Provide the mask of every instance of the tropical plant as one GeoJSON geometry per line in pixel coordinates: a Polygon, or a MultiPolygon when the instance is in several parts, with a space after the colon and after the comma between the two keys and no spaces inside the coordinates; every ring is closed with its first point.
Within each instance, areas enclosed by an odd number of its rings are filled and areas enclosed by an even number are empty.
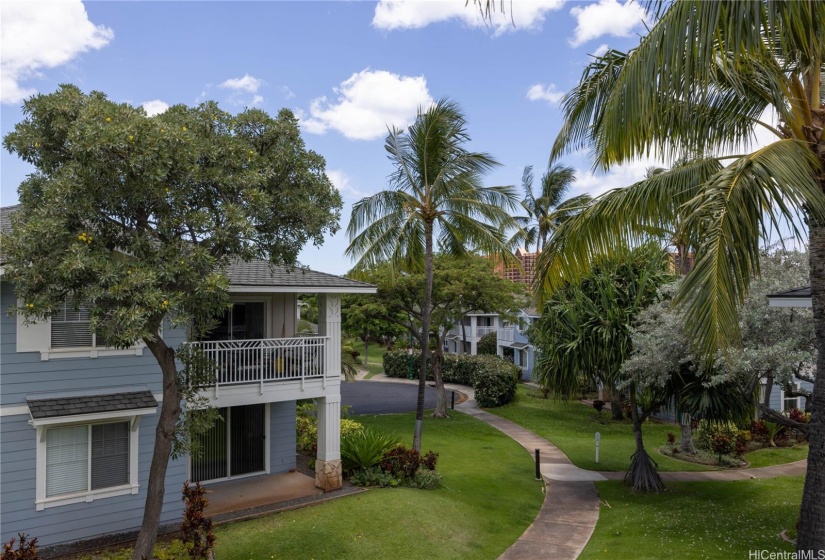
{"type": "Polygon", "coordinates": [[[427,359],[430,353],[428,341],[431,325],[434,253],[438,250],[446,254],[461,256],[476,251],[513,259],[506,245],[505,231],[517,227],[510,213],[516,205],[516,195],[510,186],[481,187],[482,176],[500,164],[486,153],[468,151],[464,146],[469,140],[465,118],[456,103],[443,99],[425,109],[420,109],[415,123],[406,131],[393,127],[385,142],[385,147],[395,168],[389,179],[389,188],[354,204],[348,230],[350,242],[345,254],[357,258],[357,267],[370,267],[386,260],[394,270],[424,271],[425,277],[419,344],[423,350],[419,373],[419,383],[413,447],[420,451],[423,425],[424,394],[427,359]]]}
{"type": "Polygon", "coordinates": [[[205,496],[207,490],[198,482],[192,485],[187,481],[183,484],[182,497],[185,504],[183,519],[180,529],[181,533],[181,539],[187,549],[189,557],[193,560],[206,559],[211,558],[216,538],[212,530],[213,526],[212,519],[205,515],[205,510],[208,505],[208,501],[205,496]]]}
{"type": "Polygon", "coordinates": [[[345,471],[351,472],[357,469],[366,469],[380,464],[384,457],[386,452],[398,445],[397,440],[391,436],[370,429],[364,428],[341,439],[341,448],[342,466],[345,471]]]}
{"type": "Polygon", "coordinates": [[[609,259],[603,258],[580,283],[569,285],[553,294],[545,303],[541,317],[530,330],[530,339],[541,353],[534,372],[534,380],[566,399],[578,394],[583,379],[589,377],[610,388],[614,398],[611,408],[615,417],[621,418],[620,390],[627,391],[636,447],[624,482],[636,490],[658,492],[665,487],[656,470],[656,466],[645,450],[642,435],[642,424],[668,396],[652,386],[642,387],[636,376],[627,374],[622,367],[632,352],[632,327],[639,313],[659,299],[661,286],[671,278],[667,272],[665,253],[655,245],[646,245],[609,259]]]}
{"type": "MultiPolygon", "coordinates": [[[[712,358],[720,347],[735,346],[740,338],[736,310],[759,267],[758,253],[763,238],[780,229],[804,239],[803,221],[808,224],[813,308],[819,349],[825,348],[825,150],[822,77],[825,52],[825,3],[798,1],[675,0],[649,2],[655,23],[637,47],[626,53],[611,49],[588,65],[579,84],[563,100],[565,122],[552,150],[555,157],[568,150],[590,149],[596,167],[603,169],[650,154],[680,163],[629,188],[608,193],[556,233],[557,244],[542,255],[540,283],[548,294],[585,270],[592,256],[611,252],[618,239],[630,244],[668,227],[685,215],[679,231],[697,240],[695,267],[685,280],[677,300],[685,305],[688,328],[703,357],[712,358]],[[775,136],[771,144],[752,150],[757,128],[775,136]]],[[[825,412],[815,405],[825,401],[825,384],[817,383],[814,388],[807,475],[801,508],[798,551],[825,550],[825,412]]],[[[825,369],[825,352],[819,351],[817,369],[825,369]]]]}

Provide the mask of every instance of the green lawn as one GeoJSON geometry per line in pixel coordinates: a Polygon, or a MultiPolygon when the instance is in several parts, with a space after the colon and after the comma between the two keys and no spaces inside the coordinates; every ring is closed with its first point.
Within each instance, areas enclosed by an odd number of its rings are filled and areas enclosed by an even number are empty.
{"type": "MultiPolygon", "coordinates": [[[[592,470],[613,471],[623,471],[627,469],[630,457],[635,450],[630,421],[615,422],[611,419],[609,411],[605,411],[599,416],[592,407],[573,401],[567,402],[530,396],[530,390],[524,386],[519,386],[516,401],[506,406],[488,411],[506,418],[534,432],[555,444],[579,467],[592,470]],[[597,431],[601,433],[600,462],[595,464],[595,435],[597,431]]],[[[643,425],[643,435],[647,451],[658,464],[660,472],[716,470],[714,467],[671,458],[659,453],[658,449],[666,444],[668,431],[679,435],[678,425],[649,421],[643,425]]],[[[807,456],[807,445],[794,448],[764,449],[750,453],[744,457],[755,467],[781,464],[803,459],[807,456]]]]}
{"type": "Polygon", "coordinates": [[[750,468],[769,466],[802,460],[807,458],[808,452],[808,445],[804,444],[791,448],[764,448],[748,453],[744,458],[750,462],[750,468]]]}
{"type": "MultiPolygon", "coordinates": [[[[533,520],[543,500],[542,484],[534,480],[532,458],[517,444],[493,428],[460,413],[454,413],[449,420],[425,419],[423,448],[441,453],[438,468],[444,478],[442,488],[432,491],[405,489],[373,489],[368,492],[297,510],[218,527],[216,556],[221,559],[320,558],[445,558],[496,558],[517,539],[533,520]]],[[[395,433],[405,444],[411,441],[414,415],[407,414],[354,418],[372,428],[395,433]]]]}
{"type": "Polygon", "coordinates": [[[368,350],[367,361],[365,361],[364,343],[359,340],[353,343],[353,348],[360,353],[359,359],[362,362],[356,366],[360,369],[366,369],[368,373],[365,378],[368,379],[378,374],[383,374],[383,357],[387,352],[386,348],[375,343],[370,344],[368,350]]]}
{"type": "Polygon", "coordinates": [[[625,558],[658,560],[667,558],[690,559],[715,559],[748,558],[749,550],[790,551],[794,548],[778,537],[779,532],[794,526],[798,515],[804,477],[792,477],[731,482],[669,483],[667,492],[660,495],[635,494],[618,482],[601,482],[597,484],[602,504],[598,523],[593,536],[579,559],[625,558]]]}
{"type": "MultiPolygon", "coordinates": [[[[600,417],[593,408],[577,402],[563,402],[552,398],[545,399],[529,396],[527,387],[520,385],[514,403],[488,411],[508,419],[543,437],[561,449],[575,465],[585,469],[608,471],[625,471],[629,465],[629,460],[635,449],[630,421],[612,422],[609,411],[603,411],[600,417]],[[601,433],[600,462],[595,464],[595,432],[601,433]]],[[[658,447],[666,444],[668,431],[678,434],[678,426],[647,421],[643,428],[643,435],[647,451],[659,465],[660,471],[689,471],[712,470],[712,467],[672,459],[657,452],[658,447]]]]}

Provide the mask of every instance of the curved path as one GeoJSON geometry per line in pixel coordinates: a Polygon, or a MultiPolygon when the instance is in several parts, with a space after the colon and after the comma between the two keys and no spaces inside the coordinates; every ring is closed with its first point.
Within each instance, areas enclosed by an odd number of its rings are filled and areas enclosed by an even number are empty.
{"type": "MultiPolygon", "coordinates": [[[[594,482],[608,480],[623,480],[624,472],[599,472],[585,470],[575,466],[557,447],[543,438],[510,421],[477,408],[472,388],[447,383],[444,388],[461,392],[468,396],[468,400],[456,405],[457,409],[494,427],[513,439],[532,455],[539,449],[541,474],[546,484],[545,499],[534,521],[516,542],[500,556],[500,560],[540,559],[557,560],[575,560],[589,541],[598,520],[600,502],[594,482]]],[[[671,472],[660,473],[664,481],[733,481],[802,475],[806,472],[807,461],[803,460],[788,464],[766,467],[725,471],[671,472]]],[[[380,375],[371,380],[415,384],[417,381],[399,380],[380,375]]]]}

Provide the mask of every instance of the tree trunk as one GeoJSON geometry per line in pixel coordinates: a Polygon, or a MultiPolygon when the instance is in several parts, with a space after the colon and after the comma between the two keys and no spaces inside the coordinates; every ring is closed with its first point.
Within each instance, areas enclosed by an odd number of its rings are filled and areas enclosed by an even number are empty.
{"type": "MultiPolygon", "coordinates": [[[[797,551],[812,551],[816,554],[825,549],[825,379],[823,375],[817,375],[814,382],[811,400],[811,417],[808,430],[809,448],[807,468],[800,512],[797,551]]],[[[817,372],[825,372],[825,224],[819,223],[809,220],[809,251],[812,306],[817,346],[817,372]]]]}
{"type": "Polygon", "coordinates": [[[149,473],[147,494],[142,524],[132,556],[132,560],[142,560],[152,558],[159,526],[165,490],[165,478],[177,423],[180,412],[180,394],[177,382],[177,370],[174,350],[168,347],[163,340],[159,339],[152,341],[145,341],[161,367],[163,384],[163,397],[160,416],[157,424],[153,455],[149,473]]]}
{"type": "Polygon", "coordinates": [[[696,453],[692,438],[692,425],[691,427],[692,417],[686,413],[679,414],[680,422],[681,437],[680,450],[683,453],[692,455],[696,453]]]}
{"type": "Polygon", "coordinates": [[[611,409],[612,419],[620,421],[625,419],[622,411],[621,400],[621,395],[619,391],[614,386],[610,386],[611,409]]]}
{"type": "Polygon", "coordinates": [[[432,371],[436,386],[436,407],[433,416],[439,418],[449,418],[446,402],[446,394],[443,381],[442,373],[444,358],[441,342],[440,340],[433,354],[432,363],[432,371]]]}
{"type": "Polygon", "coordinates": [[[765,392],[763,401],[762,402],[764,406],[770,408],[770,402],[772,390],[774,383],[774,379],[773,375],[768,375],[766,378],[765,392]]]}
{"type": "Polygon", "coordinates": [[[421,451],[423,426],[424,401],[426,382],[427,364],[429,356],[429,331],[431,318],[433,275],[433,225],[428,221],[425,225],[425,240],[426,244],[425,253],[425,300],[422,307],[421,360],[419,375],[418,395],[413,446],[416,451],[421,451]]]}
{"type": "Polygon", "coordinates": [[[636,388],[634,383],[629,388],[634,439],[636,444],[636,450],[631,459],[630,467],[624,478],[624,484],[639,492],[659,493],[664,490],[665,486],[657,471],[657,465],[645,450],[642,435],[642,418],[639,413],[636,400],[636,388]]]}
{"type": "Polygon", "coordinates": [[[367,338],[364,338],[364,350],[365,348],[364,355],[364,364],[366,370],[368,366],[368,344],[369,337],[365,337],[367,338]]]}

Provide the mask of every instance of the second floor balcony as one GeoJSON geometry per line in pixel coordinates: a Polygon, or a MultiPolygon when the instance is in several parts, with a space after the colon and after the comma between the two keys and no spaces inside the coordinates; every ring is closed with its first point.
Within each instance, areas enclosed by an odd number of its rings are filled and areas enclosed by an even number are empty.
{"type": "Polygon", "coordinates": [[[285,338],[229,340],[192,342],[191,346],[202,352],[204,358],[214,365],[214,386],[216,394],[221,386],[248,384],[258,384],[262,394],[265,384],[283,381],[297,380],[303,382],[312,379],[324,379],[332,374],[329,336],[300,336],[285,338]]]}

